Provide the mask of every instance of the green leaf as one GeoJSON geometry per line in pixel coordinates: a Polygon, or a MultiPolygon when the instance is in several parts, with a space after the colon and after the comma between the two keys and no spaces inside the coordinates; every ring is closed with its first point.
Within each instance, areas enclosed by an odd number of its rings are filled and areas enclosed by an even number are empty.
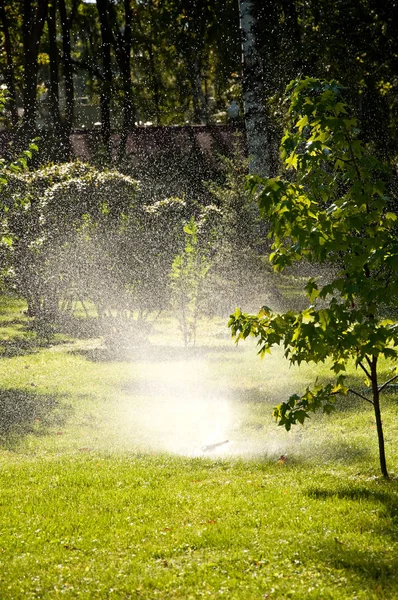
{"type": "Polygon", "coordinates": [[[297,169],[297,167],[298,159],[297,154],[293,153],[285,160],[286,167],[288,168],[292,168],[297,169]]]}
{"type": "Polygon", "coordinates": [[[311,323],[315,321],[315,317],[311,308],[302,311],[302,323],[306,324],[311,323]]]}
{"type": "Polygon", "coordinates": [[[316,282],[312,277],[307,283],[305,286],[305,290],[309,299],[312,304],[319,295],[319,290],[316,282]]]}
{"type": "Polygon", "coordinates": [[[309,123],[308,115],[304,115],[296,124],[297,129],[301,132],[304,127],[309,123]]]}
{"type": "Polygon", "coordinates": [[[317,314],[319,319],[320,324],[323,331],[326,331],[329,325],[330,321],[330,316],[328,311],[324,309],[319,309],[317,314]]]}

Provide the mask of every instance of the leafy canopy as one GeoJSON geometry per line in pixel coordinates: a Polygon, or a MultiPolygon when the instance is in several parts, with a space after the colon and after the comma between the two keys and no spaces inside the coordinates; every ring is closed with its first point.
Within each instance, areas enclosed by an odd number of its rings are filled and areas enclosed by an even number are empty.
{"type": "Polygon", "coordinates": [[[357,124],[343,98],[343,89],[336,81],[322,82],[308,77],[291,83],[287,89],[290,105],[288,113],[288,128],[281,142],[281,155],[285,168],[283,176],[268,179],[252,176],[249,180],[262,214],[270,223],[270,236],[273,240],[270,262],[277,271],[302,260],[328,267],[333,274],[331,281],[322,287],[316,277],[309,279],[305,287],[311,305],[297,314],[290,311],[278,315],[265,306],[257,315],[248,315],[237,309],[230,319],[229,325],[237,341],[252,336],[257,337],[262,357],[274,345],[283,345],[286,357],[293,365],[311,361],[318,363],[330,358],[335,377],[333,383],[315,385],[301,396],[295,395],[274,409],[277,421],[288,429],[296,422],[303,423],[311,411],[319,409],[329,412],[333,407],[335,393],[346,393],[345,376],[347,362],[351,360],[366,373],[368,385],[377,385],[375,366],[379,357],[397,360],[398,324],[382,317],[387,309],[398,308],[398,252],[397,215],[392,211],[393,202],[388,193],[390,174],[387,168],[369,153],[359,138],[357,124]]]}

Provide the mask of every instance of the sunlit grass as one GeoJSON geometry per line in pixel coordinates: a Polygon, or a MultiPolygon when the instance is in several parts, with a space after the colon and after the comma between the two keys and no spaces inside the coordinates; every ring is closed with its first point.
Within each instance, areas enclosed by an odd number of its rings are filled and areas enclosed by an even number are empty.
{"type": "Polygon", "coordinates": [[[91,455],[12,461],[2,471],[1,551],[0,590],[2,598],[52,598],[60,594],[68,598],[199,598],[204,597],[249,598],[337,598],[396,598],[397,568],[396,522],[397,518],[397,485],[372,479],[367,469],[361,473],[345,465],[337,469],[247,461],[240,462],[177,458],[159,454],[155,456],[95,453],[91,455]]]}
{"type": "MultiPolygon", "coordinates": [[[[148,344],[120,353],[104,347],[102,338],[69,339],[61,336],[53,343],[37,345],[33,333],[30,348],[15,345],[15,351],[2,359],[0,405],[0,599],[45,598],[199,598],[258,599],[263,598],[398,599],[398,479],[386,482],[379,477],[376,433],[371,408],[353,397],[339,402],[339,411],[330,416],[319,416],[288,433],[277,427],[272,418],[272,407],[293,392],[301,390],[317,376],[328,377],[328,367],[291,369],[279,351],[261,361],[252,342],[234,346],[224,320],[201,323],[197,346],[185,352],[173,319],[160,320],[148,344]],[[228,439],[229,443],[206,454],[201,446],[228,439]]],[[[393,475],[398,466],[397,395],[391,392],[385,396],[383,410],[388,466],[393,475]]],[[[17,322],[7,326],[9,339],[24,336],[26,319],[21,303],[2,311],[2,320],[17,322]]],[[[353,384],[363,385],[353,369],[353,384]]]]}

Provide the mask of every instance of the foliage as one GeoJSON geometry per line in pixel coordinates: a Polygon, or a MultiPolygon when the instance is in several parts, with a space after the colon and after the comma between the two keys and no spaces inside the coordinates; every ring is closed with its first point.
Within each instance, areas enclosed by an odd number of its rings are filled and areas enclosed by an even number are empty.
{"type": "MultiPolygon", "coordinates": [[[[384,306],[398,308],[398,270],[397,215],[388,210],[391,200],[388,195],[389,170],[369,153],[359,138],[357,124],[344,100],[342,87],[334,81],[327,82],[306,78],[291,83],[287,91],[290,102],[289,127],[282,140],[281,153],[287,172],[294,172],[289,179],[250,177],[251,185],[257,196],[262,214],[269,219],[273,245],[270,260],[276,270],[282,270],[295,262],[306,260],[313,264],[333,266],[334,274],[328,285],[320,286],[315,278],[309,279],[305,287],[311,306],[297,314],[291,313],[275,314],[265,306],[257,315],[242,314],[238,309],[228,323],[237,341],[251,335],[257,337],[261,356],[277,344],[283,344],[286,358],[293,364],[304,362],[320,363],[330,359],[335,381],[330,384],[317,383],[302,395],[295,395],[275,408],[275,415],[279,423],[288,429],[297,422],[303,423],[310,413],[319,409],[328,412],[333,409],[335,394],[350,392],[345,381],[347,362],[353,360],[357,368],[361,369],[372,392],[371,400],[358,391],[353,392],[374,405],[379,442],[381,468],[384,476],[388,476],[385,460],[379,396],[388,382],[379,384],[378,363],[382,357],[396,363],[398,356],[398,324],[384,317],[384,306]]],[[[390,382],[398,376],[398,371],[394,364],[390,382]]]]}
{"type": "Polygon", "coordinates": [[[222,240],[222,245],[227,247],[231,253],[241,253],[255,248],[260,236],[258,208],[254,202],[246,183],[249,161],[244,154],[241,136],[236,136],[232,157],[222,155],[218,156],[222,172],[222,182],[212,181],[207,182],[207,187],[219,207],[222,216],[220,226],[220,236],[222,240]]]}
{"type": "MultiPolygon", "coordinates": [[[[213,217],[214,233],[212,244],[213,251],[212,264],[207,284],[208,298],[217,298],[217,314],[229,315],[232,307],[242,302],[253,287],[260,286],[262,295],[266,294],[267,302],[273,305],[279,304],[280,299],[278,290],[269,284],[270,267],[261,259],[269,247],[269,242],[264,243],[268,225],[260,217],[258,207],[247,185],[247,178],[249,161],[244,153],[241,135],[236,135],[232,156],[219,155],[220,175],[218,180],[205,182],[219,214],[213,217]]],[[[214,309],[210,301],[207,311],[211,314],[214,309]]]]}
{"type": "MultiPolygon", "coordinates": [[[[1,35],[4,51],[0,58],[0,66],[11,92],[12,126],[16,128],[20,119],[17,108],[39,113],[37,123],[55,130],[71,130],[73,112],[76,125],[87,119],[86,126],[105,119],[105,113],[111,111],[112,126],[127,132],[125,125],[134,126],[134,122],[164,125],[203,122],[225,121],[227,105],[234,99],[241,103],[241,56],[238,1],[230,0],[224,2],[192,0],[133,0],[129,2],[58,0],[54,2],[32,0],[29,4],[7,2],[0,6],[1,35]]],[[[280,100],[287,82],[301,73],[310,73],[319,77],[335,77],[348,86],[366,139],[390,159],[397,155],[397,34],[397,6],[389,0],[335,1],[331,7],[329,0],[279,0],[271,3],[251,2],[262,61],[259,77],[263,80],[271,118],[270,129],[279,128],[280,100]]]]}
{"type": "Polygon", "coordinates": [[[37,315],[41,313],[56,314],[62,296],[73,293],[73,289],[92,299],[94,289],[102,296],[97,282],[102,281],[106,285],[106,274],[110,269],[108,261],[112,246],[109,242],[117,237],[130,209],[137,186],[136,182],[116,172],[99,172],[90,166],[76,162],[67,164],[47,167],[31,172],[8,174],[8,187],[3,190],[3,203],[7,205],[7,226],[14,240],[11,250],[9,278],[16,290],[27,298],[31,313],[37,315]],[[109,245],[109,251],[104,248],[105,240],[109,245]]]}
{"type": "Polygon", "coordinates": [[[3,202],[8,205],[7,226],[15,241],[9,249],[6,284],[27,299],[29,313],[43,330],[48,330],[48,324],[73,315],[77,308],[81,306],[87,317],[93,307],[101,321],[106,343],[116,349],[136,342],[148,334],[153,318],[168,306],[170,294],[169,273],[175,254],[183,250],[182,223],[186,220],[187,208],[184,200],[171,198],[145,205],[143,195],[138,195],[138,185],[135,180],[114,170],[99,171],[95,167],[76,161],[60,165],[52,165],[33,171],[21,173],[8,173],[9,184],[2,192],[3,202]]]}
{"type": "MultiPolygon", "coordinates": [[[[21,177],[27,170],[29,161],[38,149],[36,139],[29,144],[29,148],[18,153],[13,160],[7,162],[4,158],[0,158],[0,269],[0,285],[1,287],[11,267],[10,255],[15,251],[15,246],[17,235],[12,224],[12,222],[16,214],[22,216],[21,223],[18,223],[18,227],[24,228],[23,217],[27,204],[26,193],[21,193],[15,199],[10,191],[13,181],[21,177]]],[[[0,116],[3,112],[8,98],[8,91],[4,88],[0,88],[0,116]]]]}
{"type": "Polygon", "coordinates": [[[223,3],[192,1],[188,4],[180,0],[115,2],[104,0],[93,3],[59,0],[53,3],[34,0],[27,6],[9,3],[0,9],[0,19],[5,50],[1,57],[1,68],[12,84],[15,100],[21,98],[25,111],[33,96],[25,89],[28,79],[37,83],[38,118],[52,128],[70,126],[70,111],[81,118],[86,112],[81,107],[81,97],[90,99],[90,104],[101,116],[100,120],[103,124],[105,95],[112,110],[112,125],[124,129],[127,124],[125,112],[129,112],[129,126],[134,126],[134,122],[164,124],[211,119],[220,109],[225,111],[228,91],[239,65],[239,20],[237,4],[232,0],[223,3]],[[65,94],[65,106],[60,101],[62,87],[65,94]],[[225,35],[218,34],[221,26],[225,31],[225,35]],[[73,70],[75,82],[70,76],[73,70]]]}

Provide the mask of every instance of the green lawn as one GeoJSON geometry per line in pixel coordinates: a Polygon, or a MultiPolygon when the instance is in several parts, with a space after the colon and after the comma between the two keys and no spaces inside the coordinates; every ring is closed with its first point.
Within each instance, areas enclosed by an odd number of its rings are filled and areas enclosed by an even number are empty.
{"type": "Polygon", "coordinates": [[[252,344],[235,347],[222,320],[202,324],[197,348],[183,350],[173,320],[163,319],[145,347],[132,347],[124,353],[105,348],[98,337],[73,338],[60,331],[49,344],[37,338],[23,313],[23,303],[3,299],[0,305],[0,335],[3,349],[0,396],[0,600],[41,598],[146,599],[226,598],[231,599],[398,599],[398,477],[397,394],[386,393],[383,410],[388,465],[393,479],[387,483],[379,475],[376,434],[371,410],[353,397],[332,416],[319,416],[289,434],[276,426],[271,417],[271,407],[292,391],[298,391],[315,376],[312,367],[290,370],[279,353],[260,361],[252,344]],[[230,441],[213,452],[202,452],[202,446],[226,440],[230,441]]]}

